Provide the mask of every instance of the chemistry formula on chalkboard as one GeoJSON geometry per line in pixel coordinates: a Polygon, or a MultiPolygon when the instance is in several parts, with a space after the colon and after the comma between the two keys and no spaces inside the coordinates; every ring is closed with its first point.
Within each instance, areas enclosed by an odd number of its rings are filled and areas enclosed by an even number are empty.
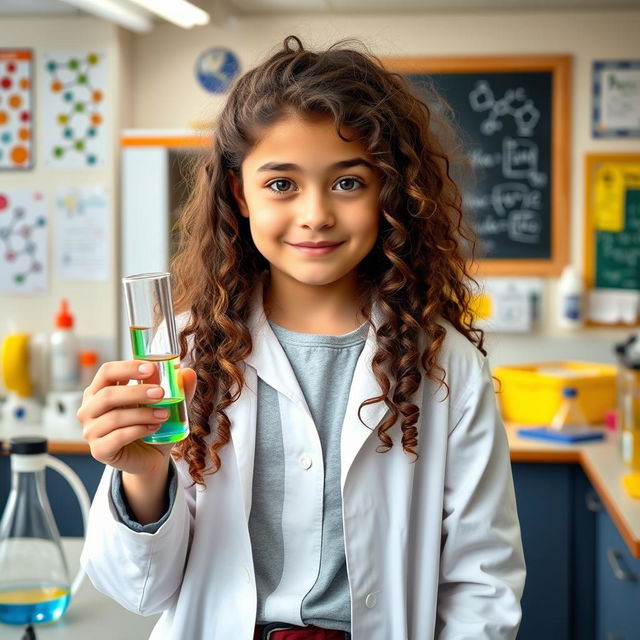
{"type": "Polygon", "coordinates": [[[419,87],[431,86],[441,95],[451,108],[474,175],[458,177],[465,212],[478,237],[479,257],[489,259],[533,259],[548,260],[551,256],[551,146],[552,81],[551,72],[478,72],[470,73],[406,74],[410,81],[419,87]]]}

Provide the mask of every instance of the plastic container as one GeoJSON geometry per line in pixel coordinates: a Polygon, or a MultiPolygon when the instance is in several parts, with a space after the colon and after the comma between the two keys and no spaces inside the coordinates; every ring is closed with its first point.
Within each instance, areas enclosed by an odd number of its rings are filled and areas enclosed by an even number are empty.
{"type": "Polygon", "coordinates": [[[562,399],[558,410],[554,415],[550,424],[551,429],[557,431],[568,431],[578,429],[582,429],[589,424],[580,405],[580,400],[578,397],[578,393],[575,387],[567,386],[562,389],[561,395],[562,399]]]}
{"type": "Polygon", "coordinates": [[[80,374],[79,357],[80,347],[78,339],[73,329],[74,319],[69,311],[67,299],[63,299],[58,313],[55,318],[56,330],[50,335],[50,387],[52,391],[68,391],[80,389],[80,374]]]}
{"type": "Polygon", "coordinates": [[[558,286],[558,323],[561,328],[566,329],[576,329],[582,327],[584,319],[584,284],[572,265],[567,265],[563,271],[558,286]]]}
{"type": "Polygon", "coordinates": [[[79,355],[80,371],[80,385],[82,389],[84,389],[89,386],[97,372],[99,364],[98,361],[98,355],[96,351],[91,350],[81,351],[79,355]]]}
{"type": "Polygon", "coordinates": [[[571,361],[560,361],[500,367],[494,369],[493,374],[499,380],[498,397],[503,418],[507,421],[528,425],[548,425],[560,407],[562,399],[562,388],[569,386],[575,388],[581,399],[581,407],[589,424],[604,423],[605,412],[616,406],[616,382],[617,368],[612,365],[571,361]]]}

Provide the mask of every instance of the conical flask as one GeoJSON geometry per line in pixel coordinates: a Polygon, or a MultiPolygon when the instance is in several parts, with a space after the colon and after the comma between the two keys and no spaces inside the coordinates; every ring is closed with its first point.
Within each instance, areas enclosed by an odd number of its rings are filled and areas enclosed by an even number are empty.
{"type": "Polygon", "coordinates": [[[85,517],[89,501],[82,483],[66,464],[47,455],[47,439],[36,437],[11,438],[10,445],[12,480],[11,490],[0,525],[0,622],[19,625],[36,624],[55,621],[61,617],[69,604],[71,593],[77,589],[82,576],[77,576],[72,589],[67,565],[60,538],[46,493],[45,484],[45,466],[52,466],[69,479],[78,497],[85,517]]]}

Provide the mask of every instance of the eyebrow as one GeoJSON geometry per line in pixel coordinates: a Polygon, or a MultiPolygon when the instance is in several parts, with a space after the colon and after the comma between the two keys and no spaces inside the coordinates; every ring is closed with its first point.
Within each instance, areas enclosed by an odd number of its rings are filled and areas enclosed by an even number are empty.
{"type": "MultiPolygon", "coordinates": [[[[328,168],[331,170],[347,169],[357,166],[363,166],[373,170],[374,168],[372,164],[363,158],[358,157],[357,157],[340,161],[335,163],[328,168]]],[[[262,172],[263,171],[300,171],[303,169],[300,166],[292,163],[285,163],[269,162],[259,167],[258,171],[262,172]]]]}

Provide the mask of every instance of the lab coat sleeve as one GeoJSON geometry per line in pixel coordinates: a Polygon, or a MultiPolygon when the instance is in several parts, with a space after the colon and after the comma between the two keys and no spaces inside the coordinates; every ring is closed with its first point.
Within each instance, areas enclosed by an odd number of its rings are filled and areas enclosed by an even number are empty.
{"type": "Polygon", "coordinates": [[[436,636],[439,640],[506,640],[515,638],[521,619],[520,600],[524,586],[525,568],[506,435],[498,410],[488,363],[483,358],[481,366],[465,385],[468,391],[452,412],[454,424],[449,436],[445,481],[442,541],[436,636]]]}
{"type": "Polygon", "coordinates": [[[111,498],[112,467],[106,467],[91,507],[87,529],[87,533],[81,556],[81,564],[96,589],[110,597],[132,612],[144,615],[159,613],[169,608],[177,597],[180,589],[190,543],[195,505],[193,491],[184,486],[184,480],[177,471],[179,480],[175,499],[169,516],[154,534],[134,531],[121,521],[111,498]]]}

